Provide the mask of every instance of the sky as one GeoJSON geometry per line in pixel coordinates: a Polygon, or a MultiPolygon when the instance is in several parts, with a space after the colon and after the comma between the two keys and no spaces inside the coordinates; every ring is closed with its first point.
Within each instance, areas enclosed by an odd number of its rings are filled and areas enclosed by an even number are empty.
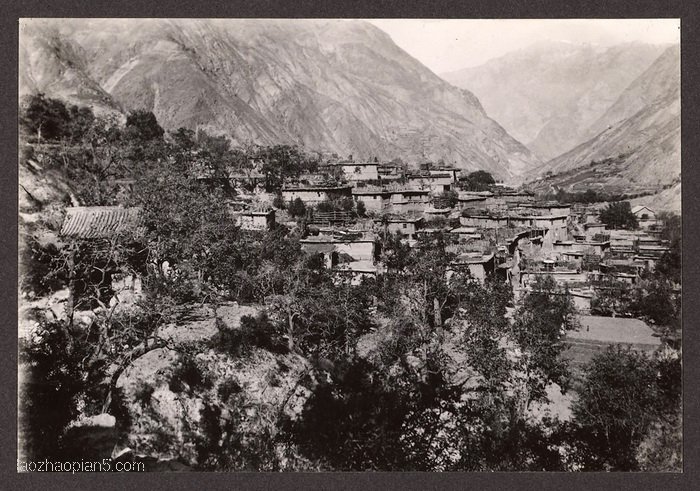
{"type": "Polygon", "coordinates": [[[491,59],[542,41],[564,41],[579,44],[594,44],[607,46],[629,42],[643,42],[654,44],[680,43],[680,19],[455,19],[366,19],[371,23],[388,33],[396,44],[437,74],[480,65],[491,59]]]}

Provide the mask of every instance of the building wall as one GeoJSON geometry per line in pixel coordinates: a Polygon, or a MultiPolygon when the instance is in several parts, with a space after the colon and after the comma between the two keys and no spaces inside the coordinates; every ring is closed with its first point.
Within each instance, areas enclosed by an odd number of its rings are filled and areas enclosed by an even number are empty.
{"type": "Polygon", "coordinates": [[[566,272],[550,271],[546,272],[534,272],[522,273],[522,279],[523,284],[531,283],[535,281],[536,276],[541,275],[551,275],[558,285],[564,286],[570,283],[578,283],[585,282],[588,276],[586,272],[577,273],[575,272],[566,272]]]}
{"type": "Polygon", "coordinates": [[[375,243],[373,242],[365,241],[363,242],[335,242],[334,244],[336,252],[341,253],[345,253],[351,256],[356,261],[374,261],[375,243]]]}
{"type": "Polygon", "coordinates": [[[351,181],[372,180],[377,180],[379,177],[377,166],[373,164],[371,165],[343,164],[341,167],[347,179],[351,181]]]}
{"type": "Polygon", "coordinates": [[[416,229],[415,223],[411,222],[389,222],[387,227],[390,233],[394,234],[394,233],[398,232],[405,236],[411,238],[415,237],[416,229]]]}
{"type": "Polygon", "coordinates": [[[424,210],[428,203],[428,196],[424,194],[410,194],[392,193],[389,200],[389,207],[391,211],[397,213],[420,212],[424,210]]]}
{"type": "Polygon", "coordinates": [[[661,221],[654,218],[646,219],[644,219],[638,218],[638,223],[640,228],[644,229],[648,229],[654,226],[658,225],[662,225],[661,221]]]}
{"type": "Polygon", "coordinates": [[[445,191],[453,189],[454,185],[454,180],[450,177],[426,176],[416,177],[418,176],[409,178],[410,184],[417,187],[421,187],[425,189],[429,189],[432,194],[439,194],[445,191]]]}
{"type": "Polygon", "coordinates": [[[458,206],[460,210],[469,209],[469,208],[478,209],[487,209],[487,198],[479,198],[481,199],[467,200],[462,200],[458,201],[458,206]]]}
{"type": "Polygon", "coordinates": [[[359,195],[354,195],[355,201],[362,201],[365,205],[366,211],[373,211],[378,212],[382,211],[385,207],[385,201],[382,195],[377,194],[373,195],[357,194],[359,195]]]}
{"type": "Polygon", "coordinates": [[[297,198],[299,198],[306,204],[314,205],[324,201],[345,196],[350,196],[350,189],[332,190],[282,190],[282,196],[285,202],[289,203],[293,201],[297,198]]]}
{"type": "Polygon", "coordinates": [[[468,264],[468,268],[472,276],[482,282],[486,279],[486,271],[483,264],[478,264],[468,264]]]}
{"type": "Polygon", "coordinates": [[[466,226],[486,228],[496,228],[507,227],[508,222],[507,218],[503,217],[460,217],[460,223],[462,226],[466,226]]]}
{"type": "Polygon", "coordinates": [[[269,229],[272,223],[269,215],[254,215],[244,214],[239,216],[239,223],[240,227],[246,230],[262,230],[269,229]]]}

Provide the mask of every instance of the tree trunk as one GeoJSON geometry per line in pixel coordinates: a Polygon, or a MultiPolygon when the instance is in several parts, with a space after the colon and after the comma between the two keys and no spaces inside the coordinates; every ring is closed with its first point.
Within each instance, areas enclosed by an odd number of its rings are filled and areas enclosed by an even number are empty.
{"type": "Polygon", "coordinates": [[[68,259],[68,296],[66,304],[66,313],[69,325],[73,324],[74,311],[75,307],[75,291],[76,283],[75,260],[75,246],[72,244],[68,259]]]}
{"type": "Polygon", "coordinates": [[[125,356],[120,364],[110,378],[106,396],[102,409],[102,413],[106,413],[109,409],[111,402],[113,393],[119,378],[124,371],[138,358],[153,350],[167,346],[167,341],[160,339],[154,341],[152,345],[148,346],[148,340],[145,340],[143,344],[136,347],[129,353],[125,356]]]}
{"type": "Polygon", "coordinates": [[[436,296],[433,300],[434,318],[434,322],[435,328],[440,331],[442,327],[442,323],[441,310],[439,301],[437,297],[436,296]]]}
{"type": "Polygon", "coordinates": [[[288,314],[288,349],[291,353],[294,349],[294,342],[293,335],[294,329],[293,320],[294,314],[290,312],[288,314]]]}

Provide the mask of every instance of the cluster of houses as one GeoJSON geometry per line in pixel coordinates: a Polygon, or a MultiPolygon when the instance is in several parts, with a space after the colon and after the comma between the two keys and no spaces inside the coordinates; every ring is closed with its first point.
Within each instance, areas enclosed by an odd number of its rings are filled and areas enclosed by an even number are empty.
{"type": "MultiPolygon", "coordinates": [[[[293,181],[284,182],[279,195],[286,206],[299,198],[310,211],[323,202],[351,201],[355,206],[363,202],[366,215],[362,217],[351,211],[327,213],[322,221],[313,222],[301,242],[302,249],[311,254],[320,254],[328,268],[340,277],[346,277],[358,285],[365,277],[376,277],[386,270],[382,261],[382,245],[387,233],[396,234],[411,247],[423,236],[440,233],[445,237],[449,251],[455,253],[453,269],[467,269],[476,280],[483,281],[489,274],[511,285],[516,297],[532,289],[538,276],[549,275],[560,285],[567,287],[580,311],[589,313],[596,285],[604,277],[635,284],[644,269],[652,269],[669,246],[662,238],[655,212],[647,207],[633,208],[641,227],[637,230],[608,230],[600,221],[596,205],[567,204],[538,201],[533,193],[500,185],[491,186],[487,191],[462,191],[459,169],[445,166],[409,171],[402,165],[337,159],[324,164],[317,175],[301,175],[293,181]],[[445,200],[445,192],[453,192],[451,203],[445,200]]],[[[106,237],[135,221],[138,211],[127,212],[117,206],[68,209],[62,233],[66,237],[106,237]]],[[[269,200],[231,202],[232,217],[242,229],[254,231],[270,230],[279,221],[294,227],[298,222],[290,220],[283,207],[272,207],[269,200]]],[[[244,175],[233,175],[232,185],[260,185],[264,176],[256,168],[244,175]]]]}

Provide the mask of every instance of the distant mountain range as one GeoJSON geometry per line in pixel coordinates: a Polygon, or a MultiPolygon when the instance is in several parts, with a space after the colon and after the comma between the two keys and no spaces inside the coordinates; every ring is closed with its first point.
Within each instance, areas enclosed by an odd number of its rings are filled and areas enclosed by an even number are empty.
{"type": "Polygon", "coordinates": [[[599,127],[607,111],[629,84],[642,74],[667,47],[634,43],[605,47],[557,42],[541,42],[492,60],[480,66],[442,74],[444,79],[457,86],[471,91],[479,98],[488,114],[501,123],[506,130],[544,160],[559,156],[595,135],[591,127],[599,127]]]}
{"type": "Polygon", "coordinates": [[[477,98],[471,92],[448,84],[394,44],[388,35],[365,21],[325,20],[128,20],[63,19],[23,21],[20,28],[20,94],[39,92],[94,107],[96,112],[123,112],[138,108],[152,110],[166,130],[184,127],[228,135],[235,143],[294,143],[311,150],[326,151],[363,158],[378,157],[384,159],[399,157],[411,161],[443,159],[467,170],[486,169],[505,181],[518,182],[542,165],[542,161],[486,114],[477,98]]]}
{"type": "MultiPolygon", "coordinates": [[[[632,82],[619,96],[602,117],[595,122],[590,131],[594,133],[602,128],[602,132],[568,152],[546,163],[541,169],[540,173],[549,171],[556,175],[582,169],[594,162],[610,159],[615,160],[615,173],[601,172],[595,177],[596,183],[632,191],[642,189],[662,189],[679,182],[681,169],[680,68],[680,47],[672,46],[665,50],[649,68],[632,82]]],[[[582,185],[583,181],[579,179],[577,184],[582,185]]]]}
{"type": "Polygon", "coordinates": [[[528,186],[535,191],[549,192],[561,189],[580,192],[590,189],[619,193],[651,195],[641,201],[652,206],[657,202],[662,209],[680,209],[681,138],[680,133],[680,47],[676,45],[658,46],[627,44],[606,48],[555,43],[541,43],[490,61],[482,66],[442,75],[449,81],[471,90],[483,101],[485,109],[512,134],[523,141],[536,153],[549,159],[533,173],[528,186]]]}

